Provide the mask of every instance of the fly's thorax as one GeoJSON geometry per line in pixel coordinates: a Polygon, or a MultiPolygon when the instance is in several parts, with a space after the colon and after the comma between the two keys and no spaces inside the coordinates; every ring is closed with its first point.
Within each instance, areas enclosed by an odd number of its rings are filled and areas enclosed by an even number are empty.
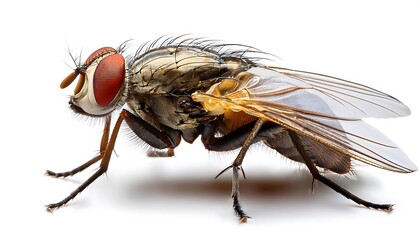
{"type": "Polygon", "coordinates": [[[242,70],[247,68],[248,64],[240,58],[225,58],[218,53],[196,47],[182,46],[177,47],[164,47],[152,50],[145,53],[139,57],[135,58],[128,64],[129,68],[129,95],[127,103],[139,116],[153,125],[157,126],[161,124],[172,128],[181,130],[195,128],[203,121],[208,121],[207,110],[203,108],[202,104],[193,100],[191,95],[198,91],[206,91],[219,82],[228,77],[236,75],[242,70]]]}
{"type": "Polygon", "coordinates": [[[129,65],[130,77],[130,83],[134,91],[142,93],[157,94],[162,94],[175,91],[194,92],[198,86],[199,88],[202,82],[211,79],[217,78],[229,71],[246,68],[248,64],[240,58],[225,58],[218,53],[196,47],[182,46],[178,47],[164,47],[152,50],[143,54],[142,56],[133,59],[129,65]]]}
{"type": "Polygon", "coordinates": [[[174,96],[148,95],[138,95],[134,98],[130,97],[127,102],[128,106],[139,116],[157,129],[161,129],[161,125],[164,125],[173,129],[181,130],[195,128],[200,124],[198,119],[190,116],[200,111],[200,106],[191,107],[189,104],[192,100],[188,97],[174,96]]]}

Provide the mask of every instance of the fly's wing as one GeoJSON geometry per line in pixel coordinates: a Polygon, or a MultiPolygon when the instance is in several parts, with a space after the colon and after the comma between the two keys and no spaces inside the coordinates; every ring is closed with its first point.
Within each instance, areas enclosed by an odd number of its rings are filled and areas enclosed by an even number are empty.
{"type": "Polygon", "coordinates": [[[324,100],[330,107],[338,117],[362,118],[363,117],[388,118],[406,116],[410,115],[410,109],[398,100],[389,95],[366,86],[330,76],[301,71],[294,70],[283,68],[271,68],[276,71],[264,71],[262,67],[251,70],[257,74],[261,74],[268,78],[277,78],[274,76],[270,76],[270,72],[274,74],[279,73],[288,77],[280,77],[279,81],[289,79],[291,85],[297,84],[304,87],[306,91],[310,91],[324,100]]]}
{"type": "Polygon", "coordinates": [[[399,172],[411,172],[418,169],[408,158],[393,142],[377,130],[361,120],[362,117],[390,117],[405,116],[410,113],[409,109],[397,99],[378,91],[365,86],[328,76],[286,69],[256,67],[239,74],[236,79],[227,79],[213,86],[205,93],[197,92],[192,95],[194,100],[202,103],[204,107],[215,114],[219,114],[228,109],[234,111],[243,111],[248,114],[274,122],[299,134],[310,138],[355,159],[383,169],[399,172]]]}

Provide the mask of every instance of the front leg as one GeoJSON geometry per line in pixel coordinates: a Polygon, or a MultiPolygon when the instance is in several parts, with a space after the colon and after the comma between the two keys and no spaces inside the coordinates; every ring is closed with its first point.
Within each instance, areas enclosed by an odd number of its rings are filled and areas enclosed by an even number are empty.
{"type": "Polygon", "coordinates": [[[82,171],[96,162],[101,161],[100,167],[97,171],[66,198],[59,202],[47,205],[47,210],[51,211],[64,205],[74,198],[93,182],[100,176],[107,171],[111,156],[119,130],[123,120],[127,123],[134,133],[147,143],[153,147],[160,149],[169,148],[168,153],[170,154],[174,147],[178,145],[180,141],[180,132],[170,129],[163,129],[166,131],[160,131],[149,124],[140,118],[125,110],[122,110],[112,132],[111,137],[109,137],[111,120],[111,115],[107,116],[100,146],[100,151],[99,155],[80,166],[70,171],[58,173],[48,170],[47,170],[46,175],[57,177],[64,177],[71,176],[82,171]]]}
{"type": "Polygon", "coordinates": [[[93,158],[80,166],[77,167],[72,170],[64,172],[58,172],[58,173],[48,170],[47,169],[45,175],[53,177],[61,177],[66,178],[64,177],[72,176],[84,170],[93,164],[102,159],[105,152],[108,144],[110,128],[111,120],[111,115],[106,116],[106,117],[104,129],[101,140],[100,147],[99,155],[93,158]]]}
{"type": "Polygon", "coordinates": [[[100,159],[102,159],[99,169],[90,177],[83,183],[65,198],[63,200],[56,203],[46,205],[47,210],[51,211],[60,207],[66,204],[73,199],[100,176],[107,171],[111,156],[112,152],[114,148],[117,136],[122,122],[127,115],[127,111],[123,110],[120,114],[118,119],[115,125],[110,138],[109,141],[104,139],[108,135],[107,131],[109,130],[110,116],[107,116],[107,122],[105,126],[103,137],[101,143],[101,148],[105,149],[103,153],[101,152],[99,156],[94,158],[78,168],[72,171],[66,172],[61,174],[57,174],[47,170],[47,174],[54,176],[61,176],[65,177],[81,171],[100,159]]]}

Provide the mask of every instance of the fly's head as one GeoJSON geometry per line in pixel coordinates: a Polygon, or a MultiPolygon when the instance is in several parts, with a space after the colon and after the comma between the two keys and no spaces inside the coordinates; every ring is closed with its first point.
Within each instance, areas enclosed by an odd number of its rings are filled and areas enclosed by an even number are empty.
{"type": "Polygon", "coordinates": [[[79,76],[78,82],[70,99],[70,106],[75,112],[86,115],[96,117],[105,116],[123,104],[126,98],[126,84],[127,86],[125,63],[124,57],[116,49],[109,47],[103,47],[92,53],[83,64],[79,64],[76,69],[63,80],[60,85],[62,89],[68,86],[79,76]]]}

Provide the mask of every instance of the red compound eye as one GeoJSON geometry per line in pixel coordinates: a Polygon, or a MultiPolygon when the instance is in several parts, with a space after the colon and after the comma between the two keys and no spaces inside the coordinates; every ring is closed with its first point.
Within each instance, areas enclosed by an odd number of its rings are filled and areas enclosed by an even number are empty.
{"type": "Polygon", "coordinates": [[[101,57],[108,54],[114,54],[118,52],[113,48],[111,47],[103,47],[99,49],[98,49],[89,56],[86,60],[84,64],[84,65],[89,66],[93,63],[92,62],[101,57]]]}
{"type": "Polygon", "coordinates": [[[97,66],[95,72],[94,71],[93,84],[94,94],[96,101],[100,106],[105,107],[109,105],[114,99],[120,91],[125,75],[125,64],[123,56],[119,54],[113,54],[102,59],[97,66]]]}

